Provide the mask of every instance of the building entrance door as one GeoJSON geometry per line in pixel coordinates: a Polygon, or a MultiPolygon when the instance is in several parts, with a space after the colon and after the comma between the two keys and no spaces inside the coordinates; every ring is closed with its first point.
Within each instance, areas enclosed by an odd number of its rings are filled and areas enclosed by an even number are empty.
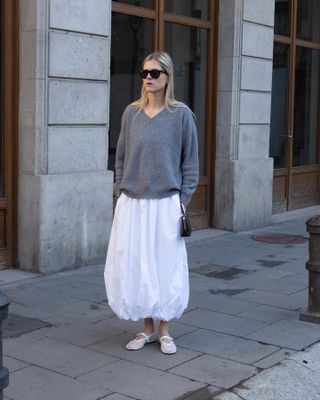
{"type": "Polygon", "coordinates": [[[214,144],[214,115],[215,111],[214,102],[215,88],[213,57],[215,51],[216,5],[217,1],[201,0],[195,1],[171,0],[112,1],[111,75],[110,114],[109,155],[109,169],[114,169],[114,156],[120,128],[121,115],[127,104],[140,97],[141,81],[137,74],[142,62],[146,55],[155,50],[165,50],[172,56],[175,66],[175,95],[177,99],[186,103],[196,113],[199,138],[200,162],[200,183],[189,207],[193,227],[197,229],[208,227],[212,218],[212,187],[214,144]]]}
{"type": "Polygon", "coordinates": [[[319,145],[320,129],[319,107],[320,89],[320,26],[319,22],[320,10],[320,2],[311,0],[276,0],[275,9],[275,35],[273,69],[272,102],[270,142],[270,157],[274,157],[274,176],[273,209],[275,213],[309,206],[320,203],[319,145]]]}
{"type": "Polygon", "coordinates": [[[18,73],[19,69],[18,65],[18,0],[3,0],[0,2],[1,44],[1,74],[0,78],[1,98],[0,125],[1,123],[0,144],[0,266],[12,266],[16,264],[16,250],[17,244],[16,225],[16,194],[17,170],[16,166],[18,117],[18,73]]]}

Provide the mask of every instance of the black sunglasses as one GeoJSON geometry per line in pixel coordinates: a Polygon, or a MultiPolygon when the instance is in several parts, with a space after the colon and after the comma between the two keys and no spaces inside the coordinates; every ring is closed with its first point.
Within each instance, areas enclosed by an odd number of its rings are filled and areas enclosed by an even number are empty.
{"type": "Polygon", "coordinates": [[[159,70],[155,69],[149,70],[144,69],[139,71],[139,75],[142,79],[146,79],[149,73],[152,79],[158,79],[161,73],[167,74],[167,72],[163,70],[159,70]]]}

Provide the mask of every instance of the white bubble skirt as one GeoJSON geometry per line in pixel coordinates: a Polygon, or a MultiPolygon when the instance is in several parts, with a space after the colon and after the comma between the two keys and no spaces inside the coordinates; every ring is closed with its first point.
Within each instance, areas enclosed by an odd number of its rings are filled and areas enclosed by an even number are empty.
{"type": "Polygon", "coordinates": [[[133,199],[122,193],[117,202],[108,249],[104,275],[109,306],[119,318],[134,321],[145,318],[168,321],[174,318],[179,318],[187,306],[189,298],[189,285],[188,266],[186,248],[184,239],[180,235],[180,222],[181,214],[179,193],[163,199],[133,199]]]}

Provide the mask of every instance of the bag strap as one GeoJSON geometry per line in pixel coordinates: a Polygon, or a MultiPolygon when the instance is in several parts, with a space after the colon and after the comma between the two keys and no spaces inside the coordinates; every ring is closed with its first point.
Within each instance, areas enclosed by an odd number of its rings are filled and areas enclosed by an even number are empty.
{"type": "Polygon", "coordinates": [[[180,206],[182,214],[185,215],[186,213],[186,209],[180,201],[180,206]]]}

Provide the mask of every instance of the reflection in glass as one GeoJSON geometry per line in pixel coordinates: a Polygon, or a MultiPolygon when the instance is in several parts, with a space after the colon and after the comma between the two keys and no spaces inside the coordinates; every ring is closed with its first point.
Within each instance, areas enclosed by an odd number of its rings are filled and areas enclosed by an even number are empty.
{"type": "Polygon", "coordinates": [[[317,150],[318,143],[317,139],[319,131],[319,89],[320,81],[319,77],[320,73],[320,51],[308,48],[297,47],[296,64],[295,91],[294,126],[293,157],[293,166],[300,166],[318,163],[317,150]]]}
{"type": "Polygon", "coordinates": [[[133,101],[139,98],[141,93],[141,80],[138,75],[139,69],[145,57],[153,51],[154,41],[154,22],[148,19],[122,14],[112,13],[112,28],[111,71],[110,104],[109,155],[108,169],[114,170],[115,155],[116,147],[120,131],[121,120],[121,116],[126,106],[133,101]]]}
{"type": "Polygon", "coordinates": [[[178,14],[191,17],[204,19],[208,19],[208,0],[185,1],[170,0],[166,0],[166,4],[165,8],[166,12],[178,14]]]}
{"type": "Polygon", "coordinates": [[[297,27],[297,38],[316,42],[320,42],[320,0],[298,0],[297,27]]]}
{"type": "Polygon", "coordinates": [[[288,36],[290,33],[290,4],[289,0],[276,0],[275,3],[275,23],[274,30],[275,34],[284,35],[288,36]]]}
{"type": "Polygon", "coordinates": [[[274,158],[274,168],[277,169],[286,167],[286,143],[287,121],[288,82],[289,54],[289,46],[285,44],[275,43],[274,47],[273,62],[272,91],[271,116],[270,137],[270,157],[274,158]]]}
{"type": "Polygon", "coordinates": [[[126,4],[139,7],[152,8],[154,8],[154,0],[113,0],[113,2],[125,3],[126,4]]]}
{"type": "Polygon", "coordinates": [[[3,20],[2,15],[2,11],[3,3],[1,0],[0,7],[0,37],[1,49],[0,54],[1,58],[0,63],[0,91],[1,95],[0,112],[0,197],[4,197],[4,168],[3,145],[3,49],[2,45],[3,41],[3,29],[2,22],[3,20]]]}
{"type": "Polygon", "coordinates": [[[187,104],[196,115],[196,121],[199,137],[200,165],[200,174],[205,176],[205,135],[207,76],[207,49],[208,43],[206,30],[202,29],[167,23],[165,30],[165,50],[172,55],[175,68],[175,95],[176,99],[187,104]]]}

